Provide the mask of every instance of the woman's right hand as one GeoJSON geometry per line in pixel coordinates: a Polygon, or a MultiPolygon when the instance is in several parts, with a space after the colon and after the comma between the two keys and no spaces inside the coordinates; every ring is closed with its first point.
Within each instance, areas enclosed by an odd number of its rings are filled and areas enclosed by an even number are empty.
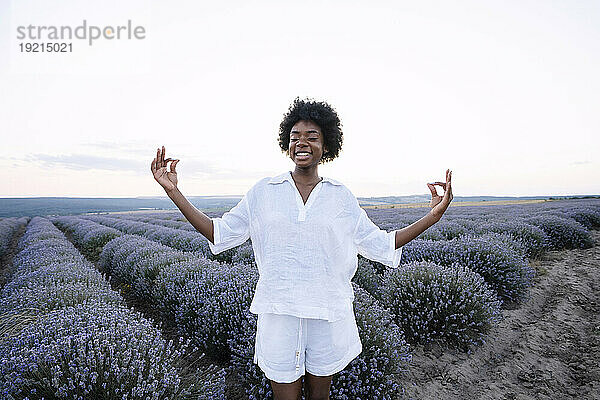
{"type": "Polygon", "coordinates": [[[154,179],[168,192],[174,190],[177,186],[177,172],[174,170],[179,160],[170,158],[165,159],[165,149],[162,145],[162,150],[157,148],[157,155],[151,163],[151,170],[154,176],[154,179]],[[169,172],[167,169],[167,162],[172,161],[169,172]]]}

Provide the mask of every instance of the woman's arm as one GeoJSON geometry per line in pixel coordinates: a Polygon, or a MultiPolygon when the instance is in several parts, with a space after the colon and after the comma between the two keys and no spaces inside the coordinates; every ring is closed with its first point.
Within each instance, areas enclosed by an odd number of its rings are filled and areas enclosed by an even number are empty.
{"type": "Polygon", "coordinates": [[[158,148],[156,157],[151,164],[151,169],[155,179],[163,188],[169,197],[175,204],[187,219],[194,227],[198,231],[212,243],[214,244],[214,228],[212,220],[207,216],[191,204],[179,190],[177,187],[177,174],[175,167],[179,160],[169,158],[165,159],[165,149],[162,145],[162,151],[158,148]],[[167,169],[167,162],[172,161],[169,172],[167,169]]]}
{"type": "Polygon", "coordinates": [[[168,196],[175,204],[194,228],[198,231],[212,243],[214,244],[214,228],[212,219],[199,210],[189,202],[185,196],[181,193],[176,186],[173,190],[166,191],[168,196]]]}
{"type": "Polygon", "coordinates": [[[431,226],[440,220],[453,198],[451,184],[451,178],[452,172],[448,169],[446,172],[446,182],[436,182],[427,184],[432,194],[432,198],[430,204],[432,208],[428,214],[412,224],[406,227],[396,231],[395,238],[395,245],[396,249],[411,241],[422,233],[431,226]],[[445,190],[443,197],[438,195],[434,185],[440,186],[445,190]]]}
{"type": "Polygon", "coordinates": [[[429,213],[417,221],[410,225],[399,230],[396,230],[395,237],[396,249],[397,249],[409,242],[418,236],[422,233],[427,229],[439,221],[439,218],[433,215],[430,210],[429,213]]]}

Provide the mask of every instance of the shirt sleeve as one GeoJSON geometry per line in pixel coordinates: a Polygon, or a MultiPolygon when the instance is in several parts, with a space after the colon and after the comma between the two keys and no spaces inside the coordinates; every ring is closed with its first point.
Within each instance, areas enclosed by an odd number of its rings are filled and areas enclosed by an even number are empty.
{"type": "Polygon", "coordinates": [[[223,214],[222,217],[212,218],[214,230],[214,244],[208,241],[211,252],[215,255],[229,249],[242,244],[250,237],[250,232],[249,225],[250,217],[249,208],[247,200],[247,195],[245,195],[238,204],[229,211],[223,214]]]}
{"type": "Polygon", "coordinates": [[[358,221],[354,233],[354,242],[357,248],[359,254],[369,259],[383,264],[393,268],[397,268],[401,260],[402,247],[395,249],[395,231],[387,232],[381,229],[370,220],[365,210],[359,207],[357,200],[357,204],[359,211],[358,221]]]}

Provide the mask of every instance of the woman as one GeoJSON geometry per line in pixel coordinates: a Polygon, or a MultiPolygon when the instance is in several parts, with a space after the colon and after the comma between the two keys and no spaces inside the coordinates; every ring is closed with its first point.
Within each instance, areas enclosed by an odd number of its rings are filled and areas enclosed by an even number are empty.
{"type": "Polygon", "coordinates": [[[271,382],[275,400],[300,399],[304,375],[308,399],[328,399],[333,374],[343,370],[362,350],[352,304],[354,298],[351,280],[357,268],[357,253],[395,269],[399,264],[402,246],[439,221],[452,199],[451,170],[446,170],[446,182],[427,183],[432,195],[429,214],[402,230],[387,232],[379,229],[367,216],[352,193],[340,181],[318,176],[318,164],[336,159],[341,149],[343,135],[337,112],[327,103],[296,98],[280,124],[279,145],[295,164],[295,168],[278,176],[262,179],[249,190],[238,204],[220,218],[210,218],[190,204],[177,188],[176,159],[165,158],[165,148],[159,149],[150,167],[154,176],[190,223],[209,240],[210,249],[215,254],[241,244],[250,237],[260,275],[250,309],[258,318],[254,360],[271,382]],[[434,184],[446,190],[442,196],[438,195],[434,184]],[[166,164],[172,160],[169,172],[166,164]]]}

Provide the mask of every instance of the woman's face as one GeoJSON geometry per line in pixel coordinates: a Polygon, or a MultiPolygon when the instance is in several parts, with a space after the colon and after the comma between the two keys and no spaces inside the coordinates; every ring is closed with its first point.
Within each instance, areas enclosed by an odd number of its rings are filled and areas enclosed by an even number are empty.
{"type": "Polygon", "coordinates": [[[292,128],[290,132],[289,154],[291,158],[298,167],[309,167],[318,164],[325,150],[324,139],[320,126],[311,121],[300,120],[292,128]]]}

